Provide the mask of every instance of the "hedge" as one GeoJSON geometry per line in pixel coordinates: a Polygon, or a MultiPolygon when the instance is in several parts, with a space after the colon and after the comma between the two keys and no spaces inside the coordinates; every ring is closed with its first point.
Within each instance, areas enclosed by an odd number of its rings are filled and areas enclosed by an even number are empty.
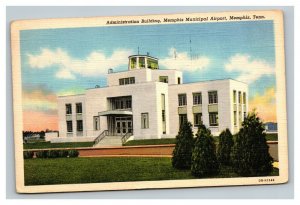
{"type": "MultiPolygon", "coordinates": [[[[77,157],[79,156],[79,152],[76,150],[43,150],[41,151],[37,151],[36,154],[36,158],[63,158],[70,157],[72,158],[77,157]]],[[[33,158],[34,152],[32,151],[24,151],[23,153],[24,159],[28,159],[33,158]]]]}
{"type": "Polygon", "coordinates": [[[34,152],[30,151],[24,151],[23,154],[23,158],[25,159],[29,159],[33,158],[34,154],[34,152]]]}

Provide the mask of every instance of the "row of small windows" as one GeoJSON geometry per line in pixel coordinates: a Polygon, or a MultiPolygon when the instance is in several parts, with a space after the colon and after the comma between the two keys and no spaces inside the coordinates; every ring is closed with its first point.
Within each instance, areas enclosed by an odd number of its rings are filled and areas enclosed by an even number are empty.
{"type": "MultiPolygon", "coordinates": [[[[217,126],[219,125],[218,112],[210,112],[209,115],[209,126],[217,126]]],[[[203,124],[202,113],[194,113],[194,119],[193,123],[194,121],[194,126],[198,126],[202,124],[203,124]]],[[[187,114],[179,114],[179,123],[180,127],[184,122],[187,122],[187,114]]]]}
{"type": "MultiPolygon", "coordinates": [[[[238,103],[241,104],[241,103],[246,104],[246,94],[244,91],[242,95],[242,93],[240,90],[238,93],[238,103]]],[[[236,96],[237,91],[235,90],[233,90],[233,103],[236,103],[237,101],[237,94],[236,96]]]]}
{"type": "MultiPolygon", "coordinates": [[[[217,91],[212,91],[208,92],[208,98],[209,104],[217,104],[218,102],[218,98],[217,91]]],[[[202,94],[201,92],[199,93],[193,93],[193,105],[197,105],[202,104],[202,94]]],[[[187,105],[187,98],[186,94],[179,94],[178,97],[178,102],[179,106],[183,106],[187,105]]]]}
{"type": "MultiPolygon", "coordinates": [[[[76,103],[76,112],[77,114],[81,114],[82,112],[82,103],[76,103]]],[[[72,114],[72,104],[67,104],[65,105],[66,107],[66,114],[72,114]]]]}
{"type": "Polygon", "coordinates": [[[126,78],[123,78],[119,79],[119,85],[136,84],[135,83],[135,77],[130,77],[126,78]]]}
{"type": "MultiPolygon", "coordinates": [[[[240,125],[242,123],[242,119],[245,119],[247,117],[247,113],[245,112],[244,112],[242,117],[242,112],[239,112],[239,119],[240,125]]],[[[235,111],[233,112],[234,120],[234,125],[237,126],[237,111],[235,111]]]]}
{"type": "MultiPolygon", "coordinates": [[[[77,120],[76,123],[77,132],[82,132],[83,130],[83,121],[81,120],[77,120]]],[[[66,121],[67,127],[67,131],[68,133],[72,133],[73,131],[73,123],[70,119],[69,121],[66,121]]]]}
{"type": "Polygon", "coordinates": [[[119,98],[117,99],[113,99],[111,100],[112,110],[119,109],[131,109],[132,107],[132,102],[131,98],[119,98]]]}
{"type": "Polygon", "coordinates": [[[158,61],[154,59],[149,58],[145,59],[145,57],[137,57],[139,58],[132,57],[130,60],[130,67],[131,69],[135,69],[137,66],[137,58],[138,60],[138,67],[141,68],[146,68],[146,61],[144,60],[147,60],[147,68],[152,69],[158,69],[158,61]]]}

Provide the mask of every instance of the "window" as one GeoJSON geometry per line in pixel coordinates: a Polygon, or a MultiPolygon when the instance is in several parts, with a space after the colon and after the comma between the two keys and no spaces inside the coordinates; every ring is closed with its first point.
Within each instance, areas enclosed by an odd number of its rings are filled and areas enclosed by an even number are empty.
{"type": "Polygon", "coordinates": [[[234,126],[238,125],[237,124],[237,113],[238,112],[234,111],[234,126]]]}
{"type": "Polygon", "coordinates": [[[178,97],[178,102],[179,106],[185,106],[187,103],[186,98],[186,94],[179,94],[178,97]]]}
{"type": "Polygon", "coordinates": [[[130,59],[130,68],[132,69],[136,68],[136,58],[134,57],[130,59]]]}
{"type": "Polygon", "coordinates": [[[202,124],[202,113],[195,113],[194,116],[194,126],[197,126],[202,124]]]}
{"type": "Polygon", "coordinates": [[[246,104],[246,94],[247,93],[243,92],[243,104],[246,104]]]}
{"type": "Polygon", "coordinates": [[[202,104],[202,97],[201,93],[193,93],[193,104],[196,105],[202,104]]]}
{"type": "Polygon", "coordinates": [[[131,77],[127,78],[123,78],[119,79],[119,85],[120,85],[135,84],[135,77],[131,77]]]}
{"type": "Polygon", "coordinates": [[[218,98],[217,91],[210,91],[209,93],[208,91],[209,103],[210,104],[217,104],[218,102],[218,98]]]}
{"type": "Polygon", "coordinates": [[[124,85],[125,83],[125,82],[124,78],[120,79],[119,80],[119,85],[124,85]]]}
{"type": "Polygon", "coordinates": [[[244,111],[244,121],[246,119],[247,115],[246,111],[245,113],[244,111]]]}
{"type": "Polygon", "coordinates": [[[239,112],[239,122],[241,126],[242,123],[242,112],[239,112]]]}
{"type": "Polygon", "coordinates": [[[180,128],[186,121],[187,123],[187,114],[179,114],[179,124],[180,128]]]}
{"type": "Polygon", "coordinates": [[[66,104],[66,114],[72,114],[72,108],[71,104],[66,104]]]}
{"type": "Polygon", "coordinates": [[[169,83],[168,82],[168,76],[159,76],[159,82],[169,83]]]}
{"type": "Polygon", "coordinates": [[[67,132],[69,132],[69,133],[73,132],[73,130],[72,121],[66,121],[67,125],[67,132]]]}
{"type": "Polygon", "coordinates": [[[165,94],[161,94],[161,102],[162,118],[162,128],[163,134],[166,134],[166,120],[165,105],[165,94]]]}
{"type": "Polygon", "coordinates": [[[241,92],[239,90],[238,95],[238,103],[240,104],[242,101],[241,92]]]}
{"type": "Polygon", "coordinates": [[[210,113],[209,114],[209,125],[212,126],[218,126],[218,113],[216,112],[212,112],[210,113]]]}
{"type": "Polygon", "coordinates": [[[179,77],[177,78],[178,84],[181,84],[181,78],[179,77]]]}
{"type": "Polygon", "coordinates": [[[130,84],[135,84],[135,78],[134,77],[131,77],[129,78],[130,84]]]}
{"type": "Polygon", "coordinates": [[[94,116],[94,130],[99,130],[100,128],[100,120],[99,116],[94,116]]]}
{"type": "Polygon", "coordinates": [[[233,93],[233,103],[236,103],[236,90],[234,90],[233,93]]]}
{"type": "Polygon", "coordinates": [[[77,124],[76,122],[77,126],[77,131],[81,132],[82,130],[83,132],[83,121],[81,120],[77,120],[77,124]]]}
{"type": "Polygon", "coordinates": [[[125,78],[125,85],[128,84],[129,84],[130,80],[129,82],[129,78],[125,78]]]}
{"type": "Polygon", "coordinates": [[[158,61],[154,59],[147,58],[147,64],[149,69],[158,69],[158,61]]]}
{"type": "Polygon", "coordinates": [[[132,107],[132,103],[131,99],[127,99],[126,102],[126,109],[131,109],[132,107]]]}
{"type": "Polygon", "coordinates": [[[115,103],[115,109],[121,109],[120,104],[120,100],[116,100],[115,103]]]}
{"type": "Polygon", "coordinates": [[[82,112],[82,103],[76,103],[76,112],[77,114],[81,114],[82,112]]]}
{"type": "Polygon", "coordinates": [[[139,57],[139,67],[141,68],[145,68],[145,58],[143,57],[139,57]]]}
{"type": "Polygon", "coordinates": [[[132,107],[132,101],[131,97],[124,97],[120,98],[114,98],[110,99],[110,104],[112,105],[110,105],[112,110],[121,109],[131,109],[132,107]]]}
{"type": "Polygon", "coordinates": [[[162,121],[165,122],[165,110],[162,110],[162,121]]]}
{"type": "Polygon", "coordinates": [[[165,110],[165,94],[161,94],[161,106],[162,110],[165,110]]]}
{"type": "Polygon", "coordinates": [[[148,129],[149,127],[149,118],[148,113],[142,113],[141,116],[141,128],[144,129],[148,129]]]}

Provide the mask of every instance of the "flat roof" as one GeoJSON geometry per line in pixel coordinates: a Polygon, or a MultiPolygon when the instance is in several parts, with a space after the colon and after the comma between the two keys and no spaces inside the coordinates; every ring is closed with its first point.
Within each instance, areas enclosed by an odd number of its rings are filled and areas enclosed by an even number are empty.
{"type": "Polygon", "coordinates": [[[247,83],[237,80],[230,78],[224,78],[222,79],[217,79],[209,80],[205,80],[201,81],[193,82],[178,84],[172,84],[168,85],[170,86],[179,85],[177,86],[189,84],[203,83],[215,81],[223,81],[230,80],[242,83],[248,85],[247,83]]]}
{"type": "Polygon", "coordinates": [[[127,58],[136,57],[144,57],[151,58],[157,60],[159,59],[154,57],[153,57],[149,55],[141,55],[137,54],[139,55],[132,55],[127,58]]]}
{"type": "Polygon", "coordinates": [[[108,73],[108,75],[120,73],[129,72],[135,72],[133,71],[139,72],[139,70],[143,70],[147,69],[152,71],[150,72],[154,71],[152,72],[168,71],[175,71],[183,73],[182,72],[182,71],[175,69],[154,69],[144,68],[140,68],[142,69],[137,69],[125,70],[117,71],[113,71],[110,73],[108,73]]]}
{"type": "MultiPolygon", "coordinates": [[[[78,96],[83,96],[86,94],[84,93],[80,93],[82,94],[78,94],[64,95],[59,95],[56,97],[61,98],[66,97],[70,97],[75,96],[73,97],[78,96]]],[[[85,88],[85,90],[89,89],[90,88],[85,88]]]]}

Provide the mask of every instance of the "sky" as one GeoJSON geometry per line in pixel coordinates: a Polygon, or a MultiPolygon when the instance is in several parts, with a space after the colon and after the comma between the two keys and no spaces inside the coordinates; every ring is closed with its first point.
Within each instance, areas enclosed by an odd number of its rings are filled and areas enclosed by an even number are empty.
{"type": "Polygon", "coordinates": [[[271,121],[276,122],[276,111],[275,96],[276,92],[274,30],[272,21],[249,21],[244,22],[207,23],[185,24],[152,25],[80,28],[30,30],[21,30],[21,49],[22,87],[24,130],[38,131],[47,129],[58,130],[57,101],[56,96],[84,93],[85,89],[92,88],[96,85],[105,86],[107,70],[112,67],[116,71],[127,70],[128,56],[136,53],[144,54],[148,53],[152,56],[158,58],[160,69],[177,69],[183,72],[183,83],[217,79],[232,78],[249,84],[249,110],[255,109],[264,122],[271,121]]]}

